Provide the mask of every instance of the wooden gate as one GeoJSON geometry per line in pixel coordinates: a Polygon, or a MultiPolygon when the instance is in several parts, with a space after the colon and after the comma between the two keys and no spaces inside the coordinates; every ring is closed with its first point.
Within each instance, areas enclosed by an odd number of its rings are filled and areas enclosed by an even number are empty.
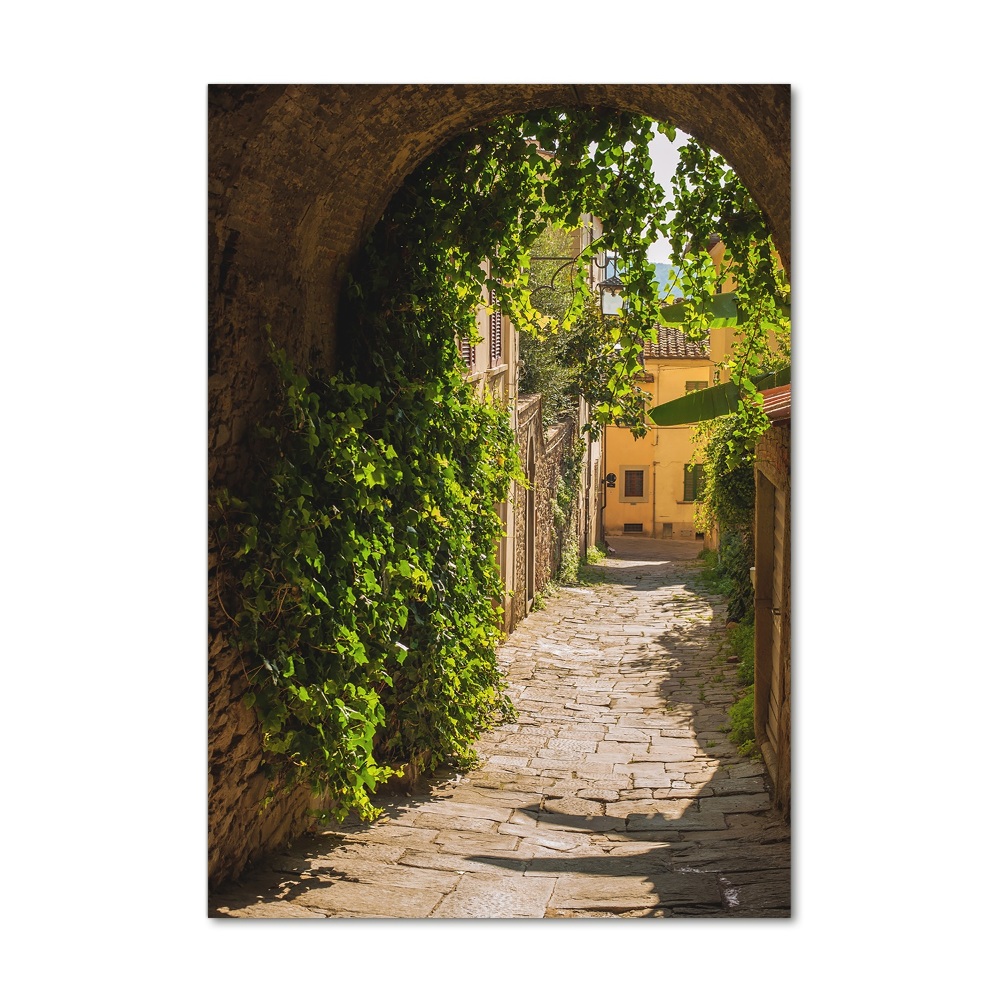
{"type": "Polygon", "coordinates": [[[790,522],[789,483],[786,471],[758,462],[756,470],[757,499],[755,533],[755,677],[754,700],[755,734],[775,790],[775,803],[788,815],[790,808],[791,779],[790,622],[790,522]]]}

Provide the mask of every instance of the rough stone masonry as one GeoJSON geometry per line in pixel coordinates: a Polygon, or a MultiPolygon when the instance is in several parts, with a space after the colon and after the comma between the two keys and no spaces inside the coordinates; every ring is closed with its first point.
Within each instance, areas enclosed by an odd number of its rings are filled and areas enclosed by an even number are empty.
{"type": "Polygon", "coordinates": [[[500,650],[520,717],[479,740],[481,767],[465,775],[439,770],[426,794],[383,796],[384,814],[372,824],[348,823],[302,839],[210,897],[209,915],[252,918],[395,917],[425,918],[570,917],[785,917],[790,915],[790,829],[772,806],[762,764],[738,755],[723,729],[738,685],[735,665],[726,663],[724,602],[698,586],[698,543],[620,538],[614,556],[590,571],[590,582],[557,591],[521,623],[500,650]]]}

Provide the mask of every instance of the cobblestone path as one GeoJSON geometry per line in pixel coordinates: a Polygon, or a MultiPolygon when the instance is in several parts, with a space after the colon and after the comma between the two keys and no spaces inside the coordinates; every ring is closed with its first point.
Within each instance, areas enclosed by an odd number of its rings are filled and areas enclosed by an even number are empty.
{"type": "Polygon", "coordinates": [[[520,718],[480,739],[481,768],[464,775],[438,772],[426,794],[381,797],[384,814],[373,824],[346,824],[303,839],[210,899],[210,915],[237,917],[709,917],[790,915],[790,830],[770,805],[763,765],[738,755],[723,730],[737,685],[735,664],[724,663],[724,600],[706,594],[697,586],[699,543],[615,539],[616,555],[590,571],[592,582],[558,590],[518,626],[500,651],[520,718]]]}

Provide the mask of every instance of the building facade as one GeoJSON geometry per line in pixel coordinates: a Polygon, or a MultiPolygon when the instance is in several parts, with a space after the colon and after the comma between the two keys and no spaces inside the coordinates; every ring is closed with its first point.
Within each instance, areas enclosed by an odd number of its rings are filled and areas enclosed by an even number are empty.
{"type": "MultiPolygon", "coordinates": [[[[581,430],[589,418],[588,406],[581,398],[576,416],[547,429],[542,421],[540,396],[520,397],[518,390],[519,331],[493,300],[477,312],[477,341],[459,340],[459,351],[468,368],[467,377],[484,399],[486,393],[508,410],[527,487],[512,482],[508,499],[498,509],[504,528],[496,550],[497,567],[504,585],[504,628],[509,633],[530,610],[536,594],[558,577],[570,547],[581,561],[600,537],[600,493],[601,441],[587,439],[581,430]],[[569,474],[574,477],[575,499],[571,510],[560,510],[558,498],[569,474]],[[575,451],[583,452],[578,461],[573,460],[575,451]]],[[[576,252],[594,235],[591,227],[584,236],[578,230],[576,252]]]]}
{"type": "MultiPolygon", "coordinates": [[[[695,525],[695,508],[700,495],[703,473],[700,465],[691,466],[696,449],[693,439],[694,424],[660,427],[647,419],[647,434],[635,439],[629,430],[611,426],[605,429],[603,524],[606,537],[633,535],[669,539],[696,540],[702,537],[695,525]]],[[[648,340],[643,347],[644,387],[653,396],[648,409],[715,383],[722,362],[731,349],[735,332],[732,328],[715,328],[704,342],[690,342],[680,328],[658,326],[656,341],[648,340]]]]}

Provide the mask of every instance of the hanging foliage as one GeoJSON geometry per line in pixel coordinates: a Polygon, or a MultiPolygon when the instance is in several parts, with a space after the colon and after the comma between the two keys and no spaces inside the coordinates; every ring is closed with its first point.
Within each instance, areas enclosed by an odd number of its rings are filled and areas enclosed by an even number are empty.
{"type": "MultiPolygon", "coordinates": [[[[348,279],[337,326],[340,369],[335,378],[296,370],[279,350],[273,353],[279,393],[260,429],[258,488],[244,497],[219,495],[215,526],[227,558],[240,569],[236,594],[226,596],[233,613],[232,641],[240,650],[270,767],[288,780],[306,780],[335,799],[334,815],[374,815],[370,795],[401,763],[472,765],[477,734],[513,714],[496,657],[503,597],[494,554],[502,524],[496,513],[519,469],[508,412],[477,396],[465,378],[456,341],[476,338],[476,310],[485,306],[490,290],[519,329],[543,332],[549,321],[529,299],[530,246],[547,224],[571,230],[585,211],[604,219],[606,245],[618,253],[631,306],[626,316],[602,331],[594,351],[608,349],[589,388],[598,420],[642,424],[643,407],[633,385],[643,338],[658,314],[657,295],[646,249],[664,226],[663,193],[653,180],[647,146],[654,132],[648,119],[616,112],[548,111],[500,120],[450,142],[407,179],[359,252],[348,279]]],[[[585,316],[592,294],[581,273],[597,247],[581,253],[562,322],[568,328],[585,316]]]]}

